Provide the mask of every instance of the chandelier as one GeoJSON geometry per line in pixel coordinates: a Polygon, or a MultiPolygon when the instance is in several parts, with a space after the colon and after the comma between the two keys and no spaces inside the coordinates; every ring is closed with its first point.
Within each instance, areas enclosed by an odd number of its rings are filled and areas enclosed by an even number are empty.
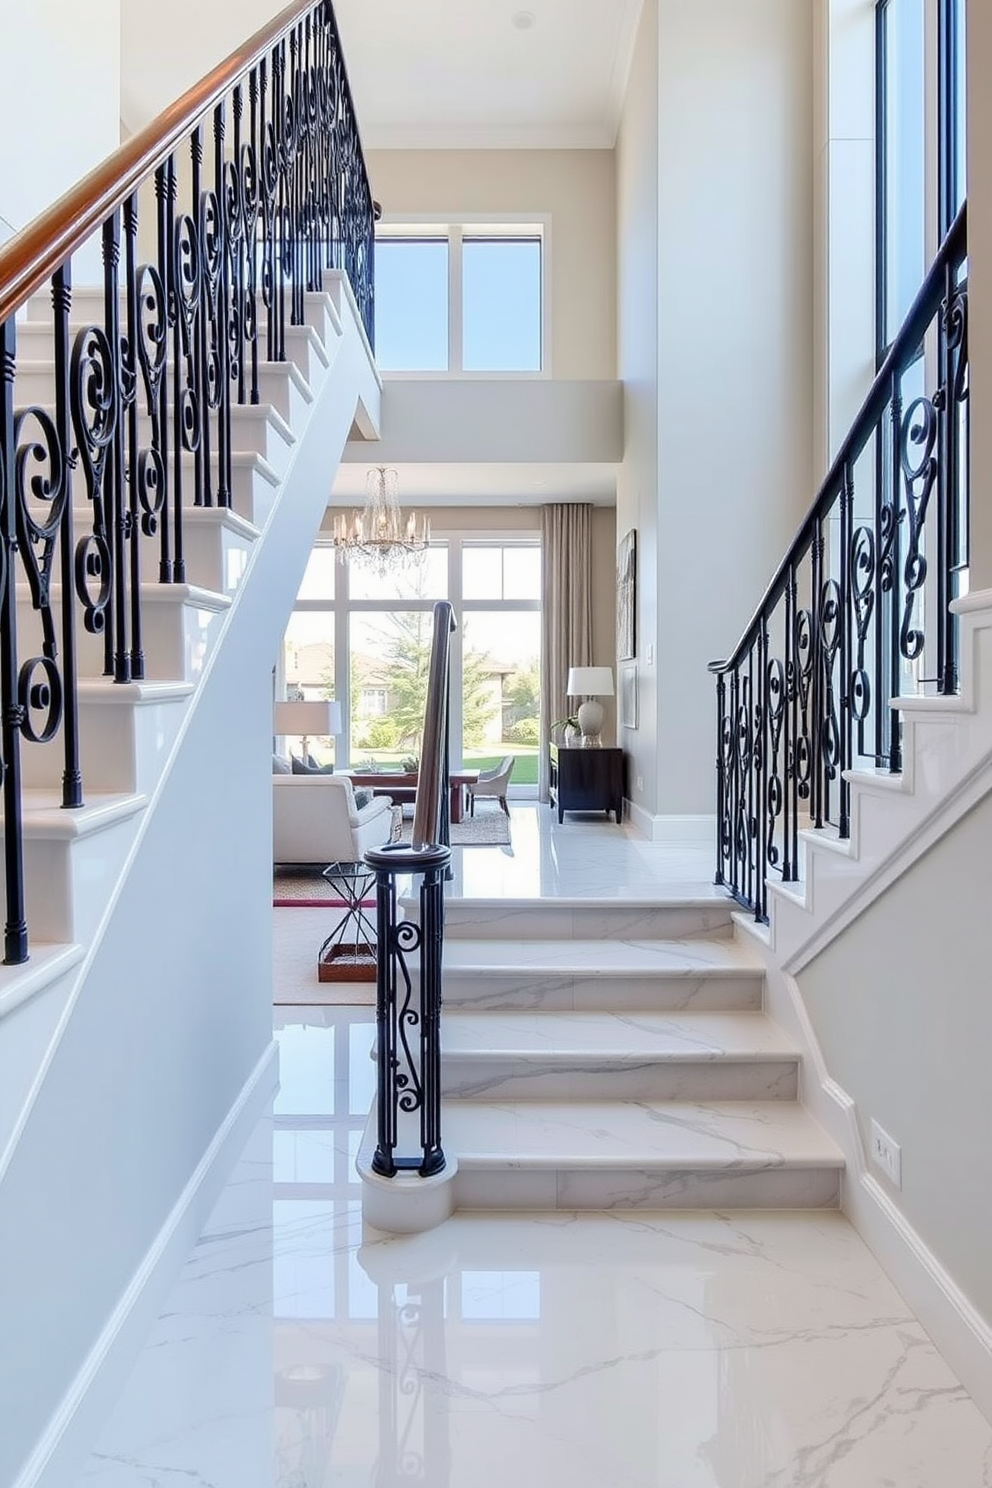
{"type": "Polygon", "coordinates": [[[424,553],[430,543],[430,524],[426,516],[411,512],[404,518],[399,506],[397,495],[398,476],[396,469],[379,466],[367,471],[365,505],[360,512],[355,510],[347,517],[343,512],[334,519],[333,539],[340,561],[354,559],[382,577],[390,566],[403,564],[424,553]]]}

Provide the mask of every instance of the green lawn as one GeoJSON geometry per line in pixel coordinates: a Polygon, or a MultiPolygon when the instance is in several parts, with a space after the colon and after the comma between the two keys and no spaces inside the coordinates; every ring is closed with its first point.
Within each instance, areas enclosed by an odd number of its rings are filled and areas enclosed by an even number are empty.
{"type": "MultiPolygon", "coordinates": [[[[464,756],[464,769],[481,770],[496,767],[505,755],[514,755],[515,763],[510,783],[511,787],[515,785],[536,785],[538,778],[538,754],[537,747],[504,742],[499,753],[467,752],[464,756]]],[[[406,755],[407,751],[393,751],[375,750],[364,753],[356,748],[352,762],[352,769],[359,769],[366,759],[372,755],[384,770],[395,769],[406,755]]]]}
{"type": "MultiPolygon", "coordinates": [[[[523,746],[511,743],[506,743],[504,753],[515,756],[515,763],[509,786],[520,785],[536,785],[538,778],[538,761],[537,748],[533,746],[523,746]]],[[[466,769],[482,770],[495,767],[501,762],[504,754],[465,753],[464,760],[466,769]]]]}

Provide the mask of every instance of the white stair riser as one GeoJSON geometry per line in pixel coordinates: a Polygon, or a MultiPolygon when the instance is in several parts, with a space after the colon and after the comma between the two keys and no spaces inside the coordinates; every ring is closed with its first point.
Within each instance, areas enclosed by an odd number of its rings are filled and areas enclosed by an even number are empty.
{"type": "Polygon", "coordinates": [[[729,904],[715,900],[712,907],[680,906],[641,906],[622,903],[581,908],[545,901],[537,906],[513,904],[502,906],[463,900],[451,900],[446,903],[445,930],[446,938],[495,940],[588,939],[633,940],[730,937],[732,926],[729,904]]]}
{"type": "Polygon", "coordinates": [[[542,1009],[549,1011],[588,1011],[607,1008],[612,1011],[706,1011],[759,1010],[762,1004],[763,982],[761,974],[669,976],[662,975],[577,977],[548,971],[530,976],[526,974],[462,970],[443,973],[444,1006],[468,1008],[542,1009]]]}
{"type": "Polygon", "coordinates": [[[183,547],[187,582],[220,593],[233,594],[242,581],[255,540],[245,537],[224,525],[222,521],[193,519],[184,522],[183,547]]]}
{"type": "MultiPolygon", "coordinates": [[[[83,691],[79,704],[79,725],[80,765],[84,792],[149,793],[157,783],[186,713],[187,698],[138,703],[125,701],[118,704],[88,701],[83,691]]],[[[21,754],[22,778],[26,788],[61,788],[65,757],[62,734],[45,746],[22,741],[21,754]]]]}
{"type": "MultiPolygon", "coordinates": [[[[142,647],[146,680],[194,681],[201,673],[207,657],[220,632],[226,611],[202,607],[193,602],[185,602],[173,586],[142,585],[142,647]]],[[[41,620],[19,585],[17,606],[18,650],[21,658],[41,653],[41,620]]],[[[98,678],[104,676],[104,637],[88,633],[79,622],[76,629],[78,677],[98,678]]]]}
{"type": "Polygon", "coordinates": [[[677,1101],[796,1099],[799,1072],[795,1061],[743,1060],[724,1057],[696,1061],[656,1059],[634,1063],[617,1059],[587,1057],[555,1060],[540,1056],[465,1056],[446,1052],[442,1060],[442,1094],[449,1099],[492,1101],[506,1099],[677,1101]]]}
{"type": "Polygon", "coordinates": [[[668,1171],[568,1167],[544,1170],[479,1169],[461,1159],[455,1181],[455,1206],[460,1209],[519,1210],[649,1210],[731,1208],[783,1209],[790,1208],[836,1208],[840,1200],[840,1173],[834,1169],[808,1168],[771,1168],[751,1172],[699,1169],[668,1171]]]}
{"type": "MultiPolygon", "coordinates": [[[[33,839],[27,826],[23,843],[25,914],[32,942],[89,943],[105,911],[108,894],[114,886],[139,826],[141,811],[79,839],[33,839]]],[[[0,871],[0,893],[5,891],[6,874],[0,871]]]]}

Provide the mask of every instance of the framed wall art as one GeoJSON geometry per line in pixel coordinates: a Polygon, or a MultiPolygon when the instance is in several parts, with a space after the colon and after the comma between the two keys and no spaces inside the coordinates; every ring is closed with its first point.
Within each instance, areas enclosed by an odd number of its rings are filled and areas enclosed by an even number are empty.
{"type": "Polygon", "coordinates": [[[636,611],[637,605],[636,572],[637,568],[636,529],[629,529],[620,541],[617,553],[617,660],[630,660],[636,657],[636,611]]]}

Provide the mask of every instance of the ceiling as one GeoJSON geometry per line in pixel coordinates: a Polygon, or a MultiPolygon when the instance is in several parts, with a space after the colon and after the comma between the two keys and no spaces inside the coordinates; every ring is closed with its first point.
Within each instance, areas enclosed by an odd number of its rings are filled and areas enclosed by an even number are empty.
{"type": "MultiPolygon", "coordinates": [[[[364,143],[367,148],[611,148],[615,140],[642,0],[394,0],[336,0],[335,6],[364,143]]],[[[272,17],[279,0],[171,0],[167,7],[148,0],[122,0],[122,120],[130,132],[141,127],[272,17]]]]}
{"type": "MultiPolygon", "coordinates": [[[[615,505],[617,472],[614,464],[574,463],[490,463],[396,464],[399,500],[402,506],[536,506],[558,500],[587,501],[597,505],[615,505]]],[[[350,446],[347,460],[339,466],[335,477],[331,501],[334,506],[364,504],[366,472],[376,461],[376,445],[370,442],[360,463],[354,456],[355,445],[350,446]]]]}
{"type": "Polygon", "coordinates": [[[364,143],[367,148],[611,148],[615,142],[642,0],[429,0],[336,0],[335,6],[364,143]]]}

